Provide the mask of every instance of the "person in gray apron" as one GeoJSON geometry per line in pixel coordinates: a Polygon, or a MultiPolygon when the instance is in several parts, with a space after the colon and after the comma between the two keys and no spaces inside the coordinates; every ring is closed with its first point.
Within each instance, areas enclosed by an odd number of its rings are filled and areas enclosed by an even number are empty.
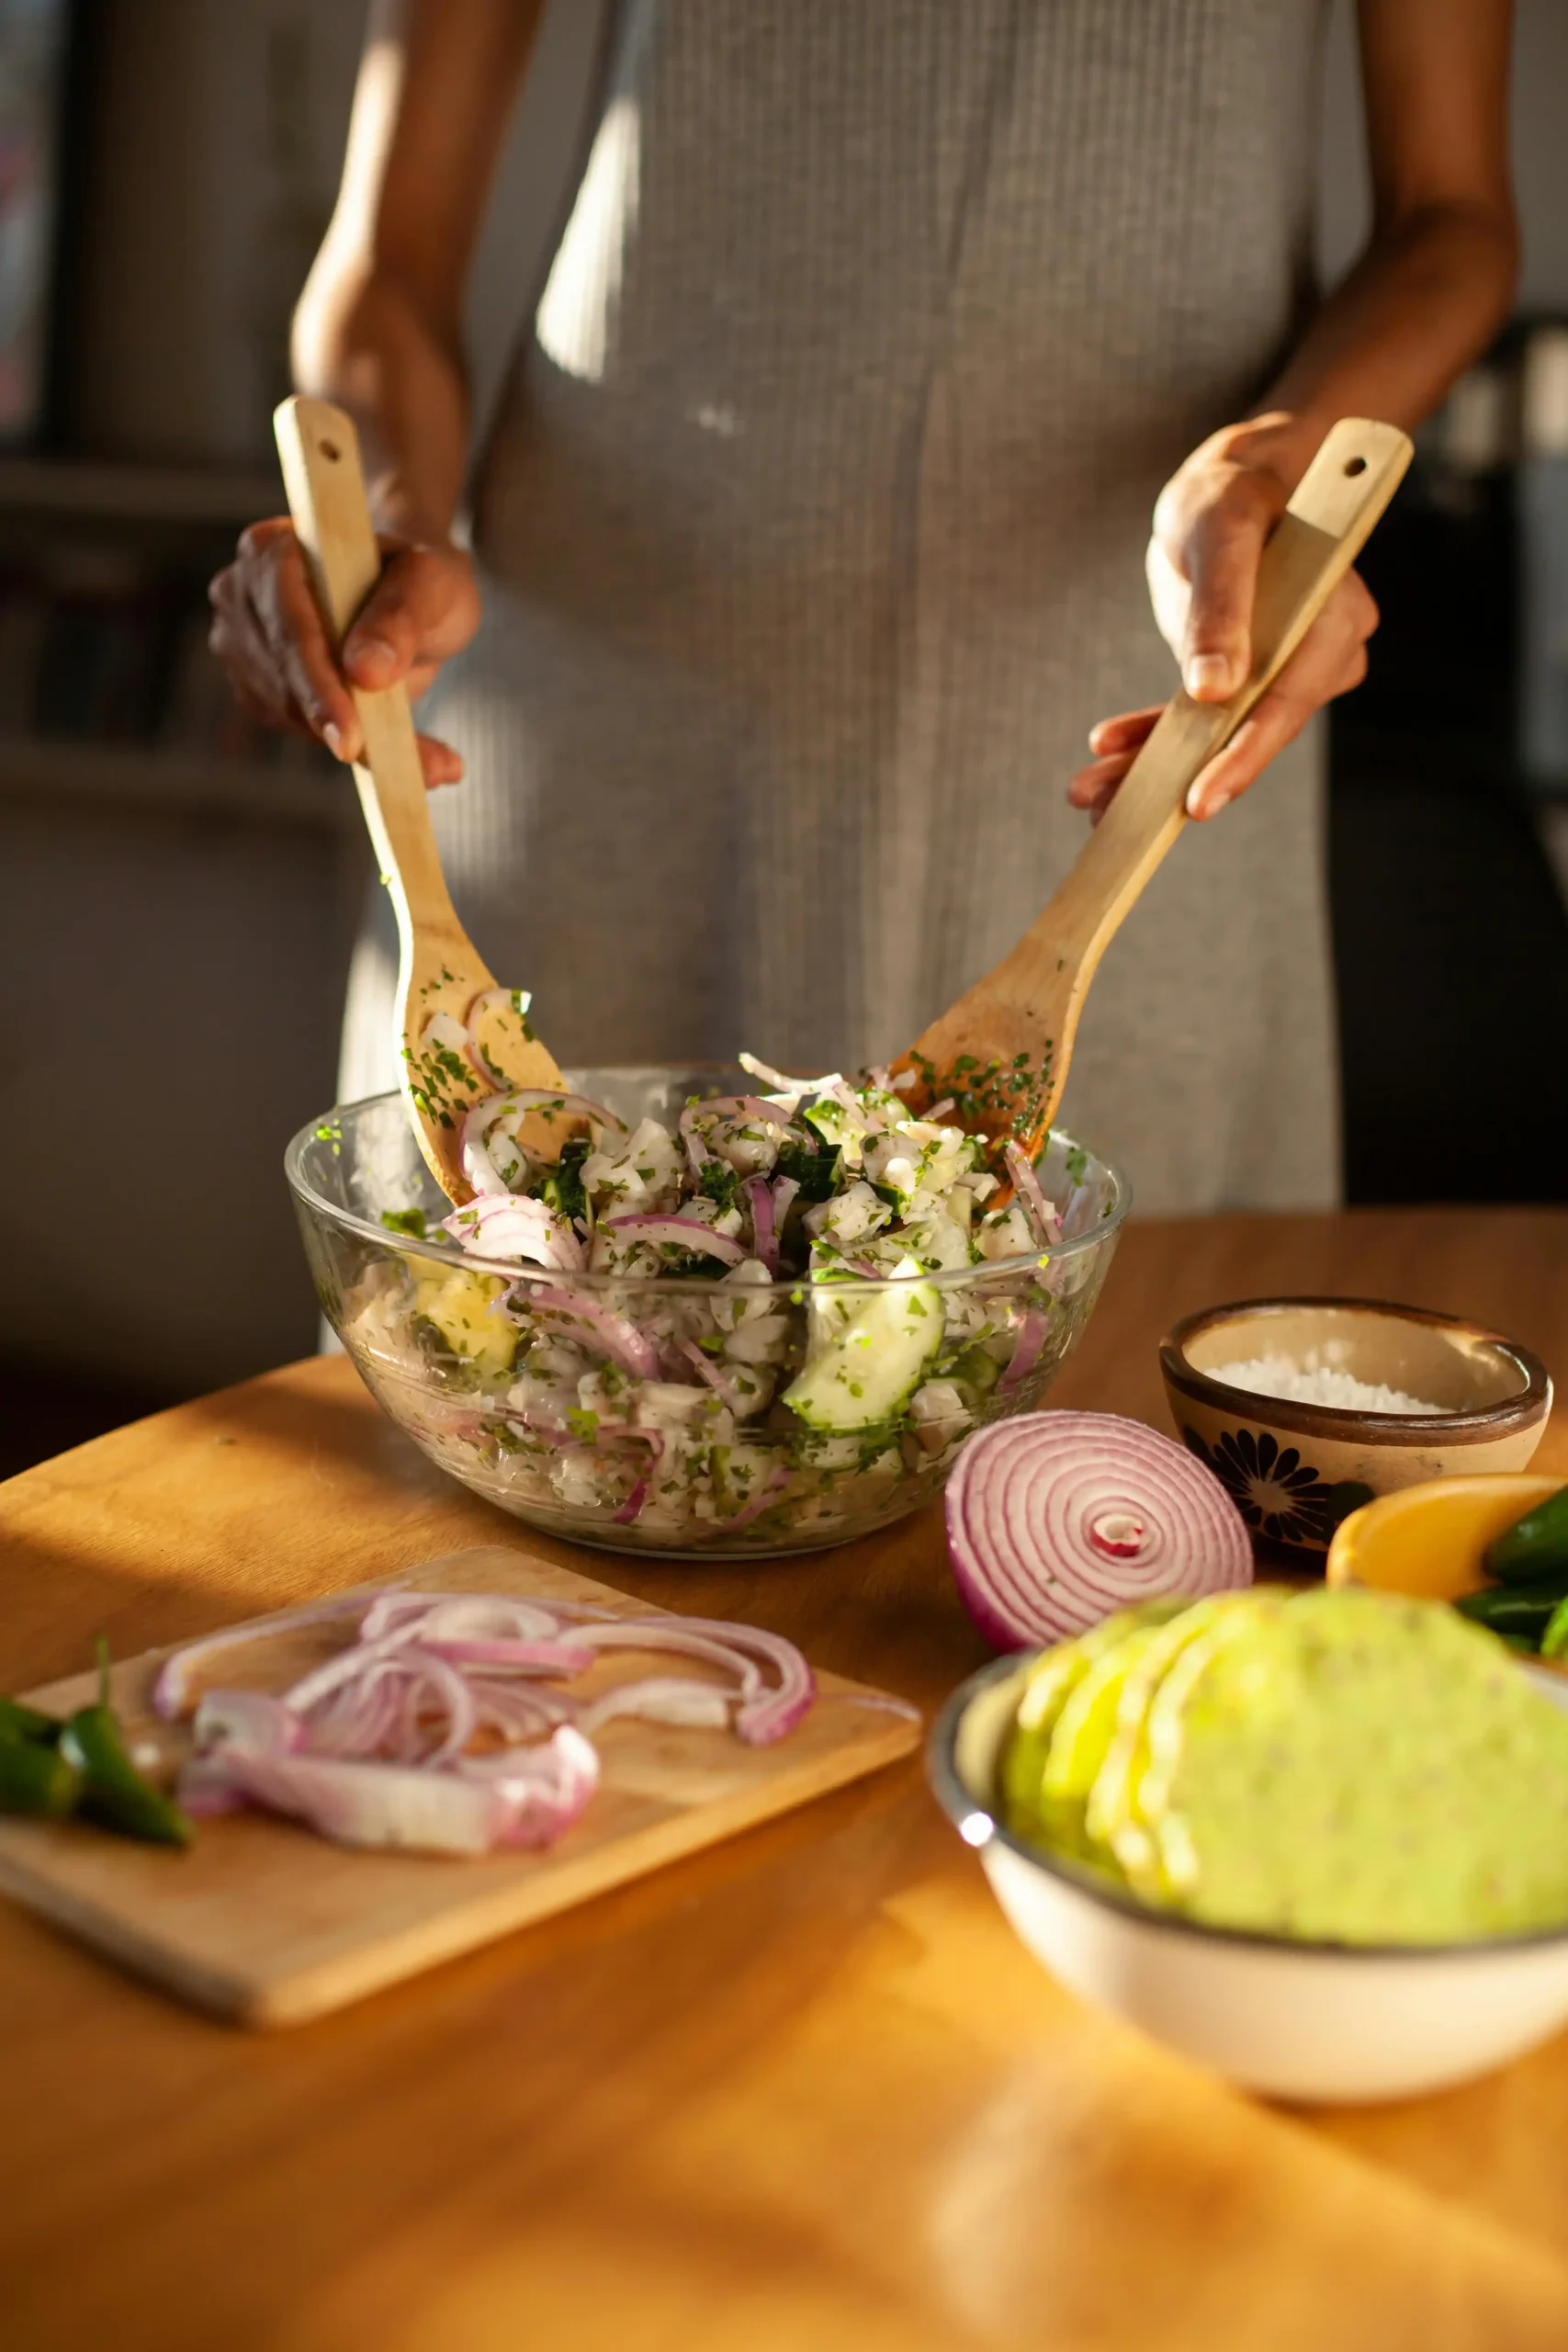
{"type": "MultiPolygon", "coordinates": [[[[636,0],[620,9],[595,131],[544,290],[477,466],[471,559],[450,542],[466,463],[457,306],[468,249],[538,12],[524,0],[412,0],[374,25],[338,217],[302,305],[296,350],[302,384],[353,406],[373,450],[392,561],[347,655],[361,684],[410,675],[429,743],[436,828],[457,910],[497,975],[533,990],[540,1028],[564,1064],[728,1059],[742,1044],[783,1069],[854,1068],[890,1057],[1014,943],[1057,885],[1182,662],[1190,690],[1220,700],[1241,681],[1257,551],[1328,424],[1344,413],[1416,422],[1506,311],[1515,260],[1505,140],[1507,9],[1503,0],[1362,0],[1360,27],[1380,218],[1359,270],[1319,308],[1310,269],[1322,6],[1312,0],[636,0]]],[[[1375,610],[1352,577],[1276,692],[1197,790],[1210,814],[1275,754],[1266,785],[1179,844],[1110,953],[1089,1000],[1074,1064],[1068,1124],[1129,1169],[1145,1211],[1324,1206],[1337,1194],[1338,1144],[1317,706],[1360,676],[1375,610]]],[[[215,588],[215,642],[252,707],[353,751],[357,721],[316,631],[288,524],[257,528],[215,588]]],[[[374,912],[355,960],[343,1063],[345,1099],[393,1082],[390,925],[374,912]]]]}

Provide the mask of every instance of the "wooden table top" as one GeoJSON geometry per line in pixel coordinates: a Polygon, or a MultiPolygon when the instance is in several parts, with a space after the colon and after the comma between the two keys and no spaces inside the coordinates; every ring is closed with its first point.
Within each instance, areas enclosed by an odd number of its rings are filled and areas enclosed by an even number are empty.
{"type": "MultiPolygon", "coordinates": [[[[1062,1994],[1019,1946],[911,1762],[320,2024],[270,2039],[215,2025],[114,1972],[13,1906],[0,1904],[0,2341],[21,2351],[503,2352],[550,2341],[571,2352],[938,2352],[970,2346],[1150,2352],[1500,2352],[1568,2345],[1568,2037],[1472,2087],[1382,2109],[1298,2112],[1235,2094],[1062,1994]]],[[[439,1476],[382,1418],[341,1358],[303,1363],[102,1438],[0,1487],[0,1690],[79,1668],[100,1627],[120,1657],[502,1532],[659,1602],[775,1625],[827,1664],[934,1706],[983,1654],[951,1591],[935,1511],[837,1554],[761,1566],[652,1566],[535,1539],[439,1476]]],[[[1130,1230],[1092,1328],[1052,1400],[1166,1419],[1154,1346],[1176,1315],[1216,1300],[1286,1291],[1393,1296],[1490,1319],[1568,1373],[1568,1217],[1509,1211],[1224,1220],[1130,1230]]],[[[1557,1417],[1539,1461],[1568,1467],[1568,1414],[1557,1417]]]]}

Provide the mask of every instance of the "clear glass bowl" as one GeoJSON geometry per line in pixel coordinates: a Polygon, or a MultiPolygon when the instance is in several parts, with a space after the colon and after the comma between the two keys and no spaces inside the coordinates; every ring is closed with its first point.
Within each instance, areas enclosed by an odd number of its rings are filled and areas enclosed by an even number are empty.
{"type": "MultiPolygon", "coordinates": [[[[1064,1238],[1047,1254],[910,1277],[817,1283],[787,1278],[741,1293],[705,1278],[549,1272],[462,1253],[435,1228],[449,1206],[423,1165],[400,1097],[389,1094],[335,1110],[295,1136],[285,1163],[321,1306],[372,1394],[434,1461],[487,1500],[550,1534],[609,1549],[701,1557],[750,1557],[829,1547],[893,1522],[938,1493],[965,1437],[985,1422],[1036,1408],[1088,1326],[1131,1197],[1120,1172],[1056,1130],[1039,1163],[1040,1182],[1063,1216],[1064,1238]],[[915,1393],[875,1426],[838,1433],[808,1429],[777,1396],[826,1330],[898,1312],[917,1279],[937,1294],[942,1346],[915,1393]],[[541,1415],[508,1300],[539,1302],[524,1319],[557,1382],[581,1362],[581,1406],[541,1415]],[[724,1368],[731,1354],[771,1368],[774,1399],[752,1418],[737,1419],[724,1368]],[[434,1239],[389,1229],[384,1215],[422,1210],[434,1239]],[[624,1363],[657,1350],[656,1382],[630,1374],[624,1363]],[[621,1365],[592,1343],[605,1330],[621,1349],[621,1365]],[[712,1385],[694,1366],[698,1352],[718,1376],[712,1385]]],[[[635,1124],[649,1115],[672,1126],[691,1096],[746,1091],[745,1074],[711,1066],[694,1069],[636,1069],[569,1072],[567,1082],[635,1124]]]]}

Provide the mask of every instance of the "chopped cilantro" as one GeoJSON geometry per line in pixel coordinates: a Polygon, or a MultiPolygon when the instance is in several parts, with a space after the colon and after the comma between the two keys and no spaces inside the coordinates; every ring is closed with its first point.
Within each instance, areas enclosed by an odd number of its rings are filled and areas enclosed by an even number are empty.
{"type": "Polygon", "coordinates": [[[698,1188],[701,1195],[716,1204],[721,1211],[727,1211],[734,1205],[741,1180],[738,1170],[720,1159],[713,1159],[704,1163],[698,1188]]]}
{"type": "Polygon", "coordinates": [[[536,1196],[559,1216],[568,1220],[586,1218],[589,1202],[580,1171],[592,1147],[588,1136],[570,1137],[562,1147],[556,1167],[546,1171],[536,1187],[536,1196]]]}
{"type": "Polygon", "coordinates": [[[416,1238],[424,1238],[427,1231],[427,1221],[423,1210],[416,1206],[399,1210],[383,1210],[380,1221],[388,1229],[416,1238]]]}

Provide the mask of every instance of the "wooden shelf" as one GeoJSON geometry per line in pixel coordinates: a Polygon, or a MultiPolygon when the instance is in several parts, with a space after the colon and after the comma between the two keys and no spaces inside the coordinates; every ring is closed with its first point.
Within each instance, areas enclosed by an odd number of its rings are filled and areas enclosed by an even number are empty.
{"type": "Polygon", "coordinates": [[[327,772],[318,777],[298,764],[278,766],[197,754],[92,743],[0,738],[0,802],[28,800],[120,808],[126,811],[202,814],[274,824],[304,825],[334,832],[352,832],[360,822],[355,798],[346,775],[340,782],[327,772]]]}
{"type": "Polygon", "coordinates": [[[264,469],[204,469],[125,463],[0,457],[0,510],[156,523],[231,525],[236,530],[248,522],[283,510],[283,492],[278,475],[264,469]]]}

